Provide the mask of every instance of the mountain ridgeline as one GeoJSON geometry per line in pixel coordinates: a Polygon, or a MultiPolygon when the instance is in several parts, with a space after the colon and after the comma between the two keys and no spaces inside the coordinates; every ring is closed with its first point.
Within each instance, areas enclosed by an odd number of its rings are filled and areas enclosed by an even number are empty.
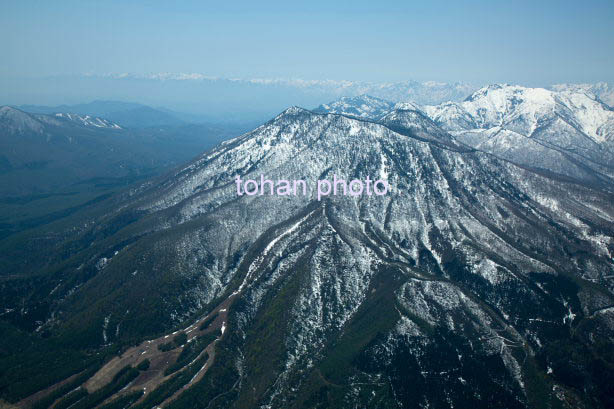
{"type": "Polygon", "coordinates": [[[583,89],[559,86],[560,91],[504,85],[492,85],[478,90],[461,102],[446,102],[439,105],[428,105],[422,106],[412,103],[399,103],[385,110],[386,101],[381,100],[373,101],[373,97],[363,96],[351,100],[345,99],[319,107],[316,111],[336,113],[378,121],[389,126],[411,129],[415,133],[427,137],[437,135],[516,163],[553,176],[576,179],[585,183],[598,184],[609,190],[614,180],[614,110],[595,95],[583,89]]]}
{"type": "Polygon", "coordinates": [[[499,86],[477,91],[464,102],[425,107],[407,103],[394,105],[372,98],[345,100],[310,111],[294,106],[249,133],[224,142],[174,172],[92,205],[69,217],[0,241],[1,324],[5,333],[0,356],[0,395],[22,407],[69,407],[262,408],[374,407],[389,408],[602,408],[613,407],[614,343],[614,225],[611,108],[581,91],[545,91],[499,86]],[[234,178],[259,180],[261,174],[270,179],[373,179],[386,179],[391,187],[386,196],[329,196],[319,202],[314,196],[237,195],[234,178]]]}
{"type": "Polygon", "coordinates": [[[210,125],[183,125],[176,127],[162,127],[142,129],[129,129],[106,118],[67,112],[58,112],[51,114],[37,114],[25,112],[13,107],[0,107],[0,178],[1,182],[0,197],[10,197],[46,193],[91,179],[119,179],[156,174],[161,169],[176,166],[194,157],[202,150],[213,146],[228,136],[228,130],[210,125]]]}
{"type": "MultiPolygon", "coordinates": [[[[52,107],[47,114],[26,112],[16,108],[5,106],[0,108],[0,238],[69,214],[89,202],[97,200],[138,181],[167,171],[193,158],[203,151],[226,139],[236,135],[243,130],[241,124],[178,123],[174,125],[162,125],[134,128],[126,127],[126,121],[115,122],[107,117],[71,111],[57,111],[52,107]]],[[[84,112],[87,107],[89,112],[117,109],[123,105],[94,103],[71,107],[84,112]]],[[[130,105],[125,115],[132,115],[134,108],[130,105]]]]}

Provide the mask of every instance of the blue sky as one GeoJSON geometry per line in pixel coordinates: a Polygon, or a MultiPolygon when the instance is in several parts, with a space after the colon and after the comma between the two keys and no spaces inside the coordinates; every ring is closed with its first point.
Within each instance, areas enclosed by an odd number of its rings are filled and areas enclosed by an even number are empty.
{"type": "Polygon", "coordinates": [[[480,84],[498,82],[544,85],[560,82],[614,81],[614,1],[394,1],[390,2],[358,1],[344,2],[312,1],[301,4],[285,1],[264,2],[142,1],[2,1],[0,8],[0,32],[2,36],[0,77],[121,73],[194,72],[226,78],[263,78],[343,79],[369,81],[435,80],[442,81],[464,81],[480,84]]]}

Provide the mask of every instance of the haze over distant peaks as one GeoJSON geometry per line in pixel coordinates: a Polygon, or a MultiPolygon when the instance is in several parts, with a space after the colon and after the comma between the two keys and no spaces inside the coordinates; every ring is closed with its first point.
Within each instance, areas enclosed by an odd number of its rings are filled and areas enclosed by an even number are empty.
{"type": "Polygon", "coordinates": [[[100,128],[106,128],[121,129],[121,127],[117,124],[102,118],[97,117],[93,117],[89,115],[81,115],[69,113],[55,113],[55,118],[76,122],[78,122],[86,126],[92,126],[100,128]]]}
{"type": "MultiPolygon", "coordinates": [[[[154,74],[65,75],[50,78],[18,79],[3,85],[4,102],[14,105],[27,104],[33,101],[51,106],[65,103],[63,97],[58,95],[58,88],[64,89],[65,97],[73,101],[99,99],[115,101],[137,101],[156,110],[158,116],[148,115],[146,121],[139,120],[134,124],[129,122],[134,118],[140,118],[144,113],[135,112],[128,117],[116,118],[107,115],[116,112],[126,112],[143,106],[121,107],[103,111],[91,110],[89,106],[81,106],[85,110],[65,109],[61,104],[57,112],[71,112],[106,118],[126,127],[141,126],[141,122],[151,124],[155,118],[163,125],[168,125],[167,120],[193,122],[193,118],[183,116],[177,113],[188,113],[201,117],[203,122],[219,122],[240,121],[263,122],[290,105],[314,106],[343,97],[354,97],[365,95],[386,100],[394,103],[412,101],[421,105],[436,105],[449,101],[460,102],[484,85],[459,82],[418,81],[387,81],[314,80],[279,78],[219,78],[196,73],[162,73],[154,74]],[[169,107],[169,111],[154,107],[169,107]]],[[[573,88],[582,87],[596,94],[603,101],[611,105],[614,100],[608,93],[613,89],[607,83],[591,85],[564,85],[573,88]]],[[[31,106],[22,106],[25,111],[34,112],[31,106]]]]}
{"type": "Polygon", "coordinates": [[[69,105],[50,106],[32,105],[21,105],[19,108],[25,111],[33,113],[48,114],[69,113],[84,117],[100,117],[125,127],[136,128],[154,126],[174,126],[186,123],[171,113],[161,109],[156,109],[142,104],[129,102],[117,101],[96,100],[88,103],[69,105]]]}
{"type": "Polygon", "coordinates": [[[43,133],[46,126],[60,127],[65,126],[78,126],[99,128],[122,129],[119,125],[106,119],[88,115],[82,115],[65,112],[59,112],[52,115],[28,113],[16,108],[8,106],[2,106],[0,109],[0,128],[10,133],[22,133],[26,132],[43,133]]]}

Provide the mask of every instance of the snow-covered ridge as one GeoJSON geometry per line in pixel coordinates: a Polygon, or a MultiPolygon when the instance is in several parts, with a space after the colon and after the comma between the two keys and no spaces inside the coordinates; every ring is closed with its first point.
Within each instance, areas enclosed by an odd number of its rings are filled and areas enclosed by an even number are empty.
{"type": "Polygon", "coordinates": [[[580,89],[573,90],[555,91],[542,88],[529,88],[515,85],[497,84],[482,88],[474,93],[462,102],[452,102],[424,108],[428,115],[444,129],[451,131],[498,128],[511,130],[530,137],[537,129],[559,118],[585,134],[597,143],[602,143],[611,138],[614,128],[614,112],[592,94],[580,89]]]}
{"type": "Polygon", "coordinates": [[[53,115],[39,114],[31,114],[9,106],[2,106],[0,109],[0,128],[11,133],[19,133],[26,132],[43,133],[48,131],[47,126],[55,127],[68,125],[75,126],[73,125],[88,127],[110,129],[122,129],[119,125],[103,118],[88,116],[90,115],[81,115],[70,113],[57,113],[53,115]]]}
{"type": "Polygon", "coordinates": [[[508,130],[529,138],[536,131],[559,120],[588,137],[594,142],[600,144],[612,139],[614,132],[614,111],[591,91],[597,89],[607,90],[608,84],[600,83],[590,87],[586,85],[555,86],[551,89],[541,88],[530,88],[517,85],[495,84],[479,89],[460,102],[450,101],[435,105],[421,105],[411,100],[395,103],[367,95],[362,95],[355,97],[343,97],[327,104],[320,105],[315,111],[342,114],[374,120],[380,120],[395,111],[412,111],[426,115],[442,129],[449,132],[457,132],[478,130],[482,131],[494,129],[508,130]]]}
{"type": "Polygon", "coordinates": [[[43,130],[43,125],[32,116],[18,109],[8,106],[2,106],[0,109],[0,128],[8,132],[23,132],[28,131],[37,133],[41,133],[43,130]]]}
{"type": "Polygon", "coordinates": [[[599,82],[592,84],[588,83],[576,84],[555,84],[549,88],[555,91],[582,91],[593,95],[603,102],[607,104],[611,107],[614,107],[614,88],[609,84],[605,82],[599,82]]]}
{"type": "Polygon", "coordinates": [[[421,113],[425,113],[423,107],[416,103],[409,101],[405,102],[401,102],[394,105],[393,110],[398,111],[416,111],[421,113]]]}
{"type": "Polygon", "coordinates": [[[353,116],[374,120],[396,129],[403,128],[424,139],[448,143],[459,143],[490,153],[519,164],[597,183],[611,183],[614,179],[614,110],[594,95],[581,87],[568,87],[557,91],[543,88],[530,88],[516,85],[493,84],[476,91],[461,102],[450,101],[436,105],[420,105],[413,102],[400,102],[393,105],[388,113],[380,113],[384,104],[380,99],[373,100],[366,96],[354,98],[346,98],[318,107],[319,112],[348,113],[361,113],[353,116]]]}
{"type": "Polygon", "coordinates": [[[80,115],[72,113],[56,113],[54,117],[78,123],[85,126],[91,126],[101,128],[121,129],[121,127],[117,124],[102,118],[98,117],[93,117],[89,115],[80,115]]]}

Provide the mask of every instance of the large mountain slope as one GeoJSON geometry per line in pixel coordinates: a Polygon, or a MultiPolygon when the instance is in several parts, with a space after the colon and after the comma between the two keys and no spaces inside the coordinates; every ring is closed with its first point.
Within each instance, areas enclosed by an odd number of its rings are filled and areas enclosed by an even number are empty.
{"type": "MultiPolygon", "coordinates": [[[[176,172],[48,227],[2,242],[2,295],[3,321],[12,334],[26,334],[33,347],[20,346],[11,358],[23,363],[1,374],[2,395],[14,401],[92,365],[95,371],[100,357],[120,349],[125,353],[108,362],[80,390],[88,396],[66,396],[61,405],[78,398],[83,406],[95,399],[140,399],[133,407],[213,408],[366,407],[607,407],[613,405],[609,378],[614,372],[612,341],[614,334],[614,240],[614,196],[605,190],[545,176],[433,134],[426,124],[417,132],[392,120],[388,124],[291,108],[254,131],[224,143],[176,172]],[[331,196],[316,200],[314,181],[335,176],[346,179],[384,178],[392,187],[387,195],[331,196]],[[270,179],[304,179],[311,190],[307,196],[237,195],[235,176],[259,180],[261,174],[270,179]],[[45,374],[38,373],[33,351],[52,346],[60,351],[53,356],[80,356],[68,365],[61,358],[44,364],[45,374]],[[112,377],[123,365],[136,365],[147,357],[152,366],[125,385],[112,377]],[[34,244],[43,257],[33,259],[27,255],[34,244]],[[180,369],[176,376],[167,372],[175,360],[180,369]],[[186,333],[169,347],[155,347],[186,333]],[[206,349],[194,356],[192,343],[206,349]],[[183,354],[197,358],[181,362],[183,354]]],[[[91,375],[64,381],[68,393],[91,375]]],[[[413,107],[404,106],[416,118],[413,107]]]]}

